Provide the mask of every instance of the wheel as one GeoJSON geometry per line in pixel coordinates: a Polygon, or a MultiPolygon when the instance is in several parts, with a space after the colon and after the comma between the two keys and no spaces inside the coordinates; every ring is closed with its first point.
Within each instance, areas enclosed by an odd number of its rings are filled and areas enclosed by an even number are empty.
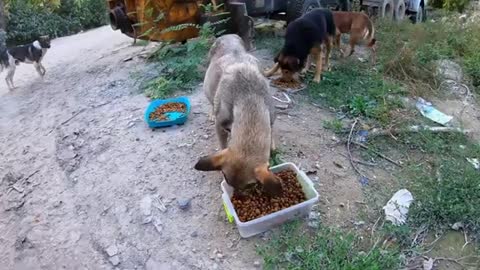
{"type": "Polygon", "coordinates": [[[350,0],[340,0],[338,1],[339,5],[339,9],[342,11],[351,11],[351,5],[352,5],[350,0]]]}
{"type": "Polygon", "coordinates": [[[392,0],[384,0],[379,8],[379,16],[383,18],[388,18],[393,19],[394,13],[394,1],[392,0]]]}
{"type": "Polygon", "coordinates": [[[423,5],[423,2],[422,2],[417,12],[412,14],[413,15],[409,18],[411,19],[413,23],[418,23],[425,22],[427,17],[426,10],[423,5]]]}
{"type": "Polygon", "coordinates": [[[403,21],[405,17],[406,7],[404,0],[394,0],[394,19],[397,21],[403,21]]]}
{"type": "Polygon", "coordinates": [[[288,23],[298,18],[312,10],[316,8],[320,8],[321,6],[320,1],[318,0],[290,0],[288,4],[287,11],[287,23],[288,23]]]}

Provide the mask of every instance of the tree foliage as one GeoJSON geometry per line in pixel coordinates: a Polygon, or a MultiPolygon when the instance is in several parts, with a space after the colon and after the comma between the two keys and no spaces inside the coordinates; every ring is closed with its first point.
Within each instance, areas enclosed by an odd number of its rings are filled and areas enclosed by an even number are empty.
{"type": "Polygon", "coordinates": [[[105,24],[106,20],[106,2],[103,0],[4,0],[8,20],[7,25],[7,38],[9,43],[14,44],[31,42],[36,39],[41,35],[49,35],[52,37],[58,37],[73,34],[78,32],[105,24]]]}

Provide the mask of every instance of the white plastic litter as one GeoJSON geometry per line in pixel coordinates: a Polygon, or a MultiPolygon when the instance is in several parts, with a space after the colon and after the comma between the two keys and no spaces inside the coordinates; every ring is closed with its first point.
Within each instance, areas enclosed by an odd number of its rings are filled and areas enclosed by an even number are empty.
{"type": "Polygon", "coordinates": [[[472,164],[476,170],[480,170],[480,160],[476,158],[466,158],[468,162],[472,164]]]}
{"type": "Polygon", "coordinates": [[[422,98],[418,98],[416,105],[416,107],[424,117],[426,117],[433,121],[442,125],[445,125],[453,119],[453,117],[445,114],[436,109],[431,103],[427,101],[422,98]]]}
{"type": "Polygon", "coordinates": [[[409,207],[414,200],[412,194],[406,189],[402,189],[397,191],[393,196],[387,203],[383,208],[385,212],[386,219],[390,221],[395,225],[401,225],[405,223],[407,218],[409,207]]]}

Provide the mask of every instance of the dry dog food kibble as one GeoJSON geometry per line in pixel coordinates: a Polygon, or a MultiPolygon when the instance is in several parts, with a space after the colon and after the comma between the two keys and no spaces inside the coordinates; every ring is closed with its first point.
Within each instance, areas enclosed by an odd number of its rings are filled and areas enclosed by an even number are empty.
{"type": "Polygon", "coordinates": [[[167,103],[160,106],[155,109],[149,116],[150,120],[153,121],[163,121],[167,120],[167,115],[166,117],[165,113],[170,112],[179,112],[183,113],[186,112],[186,105],[183,103],[175,102],[171,102],[173,103],[167,103]]]}
{"type": "Polygon", "coordinates": [[[258,183],[251,189],[242,193],[235,191],[232,197],[232,202],[240,221],[244,222],[252,220],[260,217],[283,209],[302,202],[306,200],[306,197],[299,182],[298,182],[295,171],[290,170],[284,170],[275,174],[282,180],[282,186],[283,190],[282,194],[276,197],[271,197],[265,194],[262,190],[262,186],[258,183]]]}
{"type": "Polygon", "coordinates": [[[276,87],[284,89],[300,89],[302,86],[303,85],[299,82],[295,80],[288,81],[283,79],[284,78],[277,78],[279,79],[272,80],[272,85],[274,85],[276,87]]]}

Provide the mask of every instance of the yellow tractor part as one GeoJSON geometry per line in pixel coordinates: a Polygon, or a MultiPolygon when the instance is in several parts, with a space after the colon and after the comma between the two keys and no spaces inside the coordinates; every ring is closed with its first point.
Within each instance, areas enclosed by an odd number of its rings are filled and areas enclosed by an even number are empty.
{"type": "Polygon", "coordinates": [[[107,0],[110,11],[109,15],[111,25],[114,30],[121,30],[121,32],[133,38],[138,39],[157,41],[172,41],[183,42],[191,38],[197,37],[199,30],[196,26],[199,24],[202,0],[107,0]],[[177,25],[176,29],[168,30],[177,25]]]}

